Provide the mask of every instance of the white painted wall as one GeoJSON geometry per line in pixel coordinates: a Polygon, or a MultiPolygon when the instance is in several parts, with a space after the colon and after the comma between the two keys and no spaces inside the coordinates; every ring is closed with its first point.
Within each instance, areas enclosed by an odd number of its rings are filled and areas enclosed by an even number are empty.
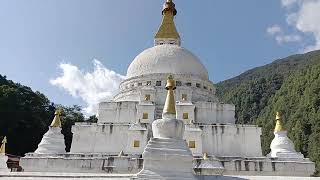
{"type": "Polygon", "coordinates": [[[196,106],[195,113],[195,117],[196,123],[207,124],[215,124],[219,123],[224,124],[235,124],[235,109],[234,105],[228,104],[223,104],[216,102],[195,102],[195,108],[196,106]]]}
{"type": "MultiPolygon", "coordinates": [[[[226,125],[205,125],[201,126],[187,125],[185,136],[187,139],[195,139],[198,149],[191,149],[195,155],[201,155],[205,152],[214,155],[218,156],[261,157],[262,155],[260,138],[261,132],[261,128],[254,126],[226,125]],[[197,132],[199,129],[203,132],[197,132]],[[196,132],[193,128],[198,129],[196,132]]],[[[95,124],[91,125],[77,124],[72,128],[73,138],[71,150],[71,153],[103,153],[113,155],[118,155],[120,151],[122,151],[127,154],[134,153],[132,154],[142,153],[144,147],[148,140],[148,134],[151,134],[151,129],[140,131],[129,131],[130,125],[110,124],[95,124]],[[132,146],[133,138],[142,140],[140,141],[141,147],[139,148],[131,148],[132,146]]]]}
{"type": "Polygon", "coordinates": [[[262,156],[260,136],[261,134],[261,128],[255,126],[229,125],[205,125],[200,127],[202,131],[203,152],[207,152],[209,154],[217,156],[229,156],[250,157],[260,157],[262,156]]]}
{"type": "MultiPolygon", "coordinates": [[[[42,156],[31,153],[20,159],[20,164],[25,172],[62,172],[85,173],[89,172],[92,173],[109,173],[130,174],[134,174],[138,172],[142,169],[143,160],[136,157],[103,157],[102,155],[92,154],[70,154],[58,155],[42,156]]],[[[293,162],[295,161],[280,161],[276,159],[273,160],[265,157],[259,158],[242,158],[218,157],[220,162],[222,162],[224,169],[223,175],[236,175],[265,176],[305,176],[300,178],[302,179],[313,174],[315,170],[315,164],[307,159],[303,161],[293,162]]],[[[198,175],[210,175],[210,170],[206,170],[198,171],[196,168],[195,170],[198,175]]],[[[194,167],[196,167],[197,163],[201,163],[202,159],[196,158],[198,159],[194,159],[194,167]]],[[[288,177],[277,177],[284,179],[288,177]]]]}
{"type": "Polygon", "coordinates": [[[183,120],[185,122],[183,123],[190,124],[191,122],[195,122],[195,115],[194,111],[195,107],[192,103],[184,102],[179,102],[176,106],[176,113],[177,111],[176,115],[177,119],[183,120]],[[184,119],[183,117],[183,113],[188,113],[188,119],[184,119]]]}
{"type": "MultiPolygon", "coordinates": [[[[128,154],[136,154],[141,155],[144,149],[147,144],[149,138],[148,135],[148,128],[146,124],[142,124],[138,123],[133,125],[129,128],[127,141],[126,148],[125,152],[128,154]],[[134,147],[134,141],[139,141],[139,147],[134,147]]],[[[151,135],[151,134],[149,135],[150,137],[151,135]]]]}
{"type": "Polygon", "coordinates": [[[142,104],[137,104],[137,111],[136,122],[140,121],[142,123],[150,123],[150,124],[154,121],[155,117],[155,105],[154,105],[150,103],[144,103],[142,104]],[[148,114],[148,118],[146,119],[143,118],[143,113],[147,113],[148,114]]]}
{"type": "Polygon", "coordinates": [[[201,156],[203,155],[203,151],[202,146],[203,146],[202,137],[202,130],[198,128],[194,127],[191,127],[187,125],[185,129],[184,136],[184,138],[189,145],[189,141],[195,141],[195,148],[190,148],[191,152],[192,152],[193,156],[201,156]]]}
{"type": "Polygon", "coordinates": [[[104,102],[99,104],[98,115],[98,123],[134,123],[136,119],[136,113],[137,111],[136,106],[137,102],[133,102],[126,101],[122,102],[104,102]]]}
{"type": "MultiPolygon", "coordinates": [[[[144,148],[148,140],[148,132],[147,128],[137,129],[131,128],[130,125],[108,124],[97,124],[87,125],[79,123],[74,125],[72,129],[73,135],[73,139],[71,148],[70,153],[99,153],[111,155],[118,155],[122,151],[126,154],[142,154],[144,148]],[[132,144],[134,140],[140,140],[140,148],[133,148],[132,144]]],[[[147,127],[147,126],[142,124],[142,126],[147,127]]]]}

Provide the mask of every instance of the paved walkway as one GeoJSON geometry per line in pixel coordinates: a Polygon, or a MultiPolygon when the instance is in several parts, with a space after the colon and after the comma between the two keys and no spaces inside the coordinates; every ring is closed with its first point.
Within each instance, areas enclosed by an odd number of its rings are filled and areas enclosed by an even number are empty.
{"type": "MultiPolygon", "coordinates": [[[[107,180],[111,179],[116,180],[114,179],[121,180],[130,180],[135,176],[132,174],[105,174],[99,173],[101,174],[89,173],[58,173],[50,172],[46,173],[40,172],[18,172],[6,173],[0,172],[0,180],[80,180],[78,179],[85,180],[107,180]]],[[[200,180],[320,180],[320,177],[298,177],[278,176],[203,176],[197,178],[200,180]]]]}

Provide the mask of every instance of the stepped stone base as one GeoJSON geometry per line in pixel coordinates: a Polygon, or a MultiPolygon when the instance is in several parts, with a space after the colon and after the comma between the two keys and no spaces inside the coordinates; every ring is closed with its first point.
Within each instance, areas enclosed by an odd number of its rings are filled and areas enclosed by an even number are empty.
{"type": "MultiPolygon", "coordinates": [[[[273,158],[274,157],[277,157],[279,159],[290,160],[303,161],[304,159],[304,155],[302,153],[298,152],[277,152],[272,154],[274,154],[273,158]]],[[[269,155],[267,156],[271,157],[273,156],[269,155]]]]}
{"type": "Polygon", "coordinates": [[[175,179],[179,176],[179,179],[195,179],[193,173],[192,162],[193,158],[191,152],[187,146],[187,143],[183,140],[176,139],[172,139],[152,138],[149,142],[143,154],[144,162],[144,169],[137,174],[138,179],[175,179]]]}

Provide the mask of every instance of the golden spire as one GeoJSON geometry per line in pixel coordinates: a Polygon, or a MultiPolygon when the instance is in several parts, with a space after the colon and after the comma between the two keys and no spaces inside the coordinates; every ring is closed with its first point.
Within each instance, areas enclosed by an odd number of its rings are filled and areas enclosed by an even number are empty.
{"type": "Polygon", "coordinates": [[[206,160],[210,159],[209,158],[207,153],[204,153],[203,155],[203,159],[206,160]]]}
{"type": "Polygon", "coordinates": [[[156,41],[157,39],[161,40],[166,39],[172,39],[178,41],[177,45],[178,43],[180,46],[180,37],[175,26],[174,20],[173,20],[175,15],[177,14],[177,10],[175,8],[175,4],[171,1],[173,0],[168,0],[164,3],[163,7],[162,14],[163,15],[162,22],[157,32],[155,36],[156,41]]]}
{"type": "Polygon", "coordinates": [[[276,114],[276,125],[274,131],[275,132],[285,131],[284,127],[283,129],[283,124],[281,116],[281,114],[282,113],[278,112],[276,114]]]}
{"type": "Polygon", "coordinates": [[[55,116],[50,126],[51,127],[61,127],[61,123],[60,116],[62,112],[62,110],[63,109],[59,108],[55,111],[55,116]]]}
{"type": "Polygon", "coordinates": [[[118,155],[118,157],[122,157],[125,156],[124,152],[123,151],[122,149],[118,155]]]}
{"type": "Polygon", "coordinates": [[[5,147],[7,142],[7,140],[6,136],[5,136],[2,141],[2,146],[1,144],[0,152],[1,154],[5,153],[6,149],[5,147]]]}
{"type": "Polygon", "coordinates": [[[167,80],[166,89],[168,90],[166,99],[163,111],[163,114],[171,114],[175,115],[176,114],[175,103],[174,94],[173,90],[176,88],[175,85],[175,81],[173,80],[173,76],[171,75],[169,75],[167,80]]]}

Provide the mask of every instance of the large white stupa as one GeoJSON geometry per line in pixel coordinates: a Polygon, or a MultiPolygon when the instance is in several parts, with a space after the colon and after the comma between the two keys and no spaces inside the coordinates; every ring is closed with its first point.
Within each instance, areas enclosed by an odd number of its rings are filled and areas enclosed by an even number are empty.
{"type": "MultiPolygon", "coordinates": [[[[147,150],[143,153],[149,140],[160,132],[152,132],[151,124],[156,120],[162,118],[163,109],[167,95],[166,82],[168,76],[173,74],[175,81],[175,119],[183,120],[185,130],[181,137],[187,144],[193,158],[194,174],[203,175],[221,174],[226,175],[261,175],[310,176],[314,171],[314,163],[302,157],[297,160],[288,158],[266,157],[262,155],[260,138],[261,128],[254,125],[245,125],[235,124],[235,106],[231,104],[225,104],[219,101],[215,93],[213,82],[209,80],[208,72],[205,67],[195,55],[181,46],[181,40],[174,23],[174,17],[177,13],[174,2],[167,0],[164,4],[162,12],[163,18],[161,25],[154,39],[154,46],[140,53],[129,66],[127,72],[127,77],[120,85],[118,94],[110,101],[99,103],[98,123],[77,123],[72,127],[73,136],[71,149],[70,153],[28,153],[20,162],[25,172],[80,172],[130,174],[135,174],[142,170],[145,159],[151,157],[147,150]],[[205,159],[202,154],[206,154],[205,159]]],[[[151,141],[151,146],[156,147],[160,143],[151,141]]],[[[161,143],[166,144],[165,140],[161,143]]]]}

